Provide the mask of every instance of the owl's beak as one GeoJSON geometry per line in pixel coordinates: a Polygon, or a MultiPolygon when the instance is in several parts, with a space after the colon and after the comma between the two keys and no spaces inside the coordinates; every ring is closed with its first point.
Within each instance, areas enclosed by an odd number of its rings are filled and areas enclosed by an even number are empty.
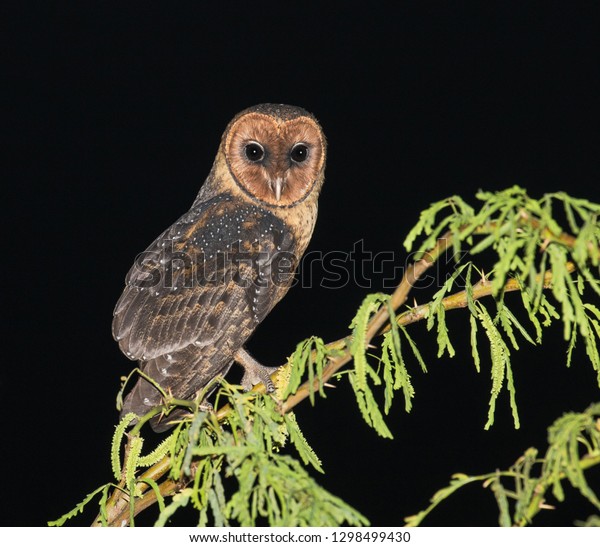
{"type": "Polygon", "coordinates": [[[284,183],[284,182],[283,178],[279,177],[278,177],[273,181],[272,182],[272,187],[275,194],[276,199],[279,203],[284,183]]]}

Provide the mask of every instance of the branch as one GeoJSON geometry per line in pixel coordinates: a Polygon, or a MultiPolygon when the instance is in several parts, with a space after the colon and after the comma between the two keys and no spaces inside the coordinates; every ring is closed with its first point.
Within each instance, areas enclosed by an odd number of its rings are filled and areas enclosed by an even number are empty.
{"type": "MultiPolygon", "coordinates": [[[[124,474],[119,485],[115,487],[106,505],[106,518],[108,526],[119,527],[128,526],[130,517],[136,515],[148,506],[156,502],[156,496],[153,490],[147,491],[152,487],[142,479],[150,479],[157,481],[167,474],[171,466],[171,462],[169,457],[164,457],[141,475],[136,486],[137,493],[142,496],[141,499],[134,501],[134,508],[133,515],[131,515],[130,502],[130,495],[125,485],[124,474]],[[154,494],[152,501],[141,506],[143,502],[146,498],[150,499],[148,494],[154,494]]],[[[102,522],[99,514],[91,525],[93,527],[102,527],[102,522]]],[[[127,443],[125,451],[125,462],[131,443],[131,437],[127,443]]],[[[162,494],[162,483],[158,486],[162,494]]],[[[165,492],[166,495],[171,492],[165,492]]]]}
{"type": "MultiPolygon", "coordinates": [[[[115,489],[107,505],[107,518],[108,526],[119,527],[128,526],[131,517],[135,517],[141,512],[152,505],[157,502],[157,495],[155,491],[151,489],[148,483],[142,481],[145,479],[151,479],[157,481],[165,475],[170,470],[170,458],[166,457],[150,468],[140,476],[137,486],[137,491],[141,497],[135,499],[133,513],[131,510],[129,493],[120,489],[115,489]]],[[[191,466],[192,471],[189,479],[176,481],[168,479],[159,484],[159,492],[163,498],[173,494],[193,480],[196,468],[196,464],[192,463],[191,466]]],[[[96,527],[103,526],[98,516],[91,527],[96,527]]]]}
{"type": "Polygon", "coordinates": [[[478,482],[485,488],[490,486],[500,511],[499,520],[500,526],[513,526],[522,527],[530,524],[538,513],[545,509],[555,508],[547,503],[545,496],[550,488],[554,488],[563,494],[555,494],[559,502],[564,502],[564,487],[557,485],[566,480],[598,509],[600,504],[595,494],[588,486],[583,474],[587,470],[600,465],[600,422],[597,417],[600,410],[600,403],[595,403],[582,413],[568,413],[557,419],[548,429],[548,447],[544,456],[540,459],[537,448],[528,448],[508,470],[497,469],[489,473],[473,476],[457,473],[452,475],[450,483],[433,494],[428,507],[416,514],[404,518],[407,527],[419,526],[428,515],[442,502],[466,486],[478,482]],[[514,486],[510,488],[502,484],[501,478],[514,481],[514,486]],[[508,499],[514,500],[514,511],[512,517],[507,503],[508,499]],[[534,465],[541,465],[539,475],[533,476],[534,465]],[[580,457],[580,444],[587,448],[587,453],[580,457]]]}
{"type": "MultiPolygon", "coordinates": [[[[410,309],[397,317],[397,324],[404,326],[420,321],[428,317],[429,313],[430,304],[428,303],[410,309]]],[[[467,291],[464,290],[448,296],[443,299],[441,303],[445,311],[459,309],[467,307],[467,291]]],[[[487,296],[492,295],[492,287],[488,280],[484,278],[472,286],[473,300],[477,300],[487,296]]],[[[503,287],[502,292],[512,292],[521,290],[522,286],[518,279],[510,279],[503,287]]],[[[544,288],[551,288],[553,277],[551,272],[545,272],[544,276],[536,276],[536,282],[542,282],[544,288]]],[[[567,262],[565,267],[569,273],[573,273],[576,269],[575,263],[567,262]]],[[[384,333],[391,329],[388,324],[381,333],[384,333]]]]}
{"type": "MultiPolygon", "coordinates": [[[[326,348],[341,350],[341,354],[330,359],[324,370],[321,378],[316,378],[312,383],[306,382],[299,387],[297,391],[284,402],[281,407],[282,413],[286,413],[310,395],[311,392],[318,390],[319,382],[325,382],[332,377],[335,373],[352,359],[350,348],[351,336],[328,344],[326,348]]],[[[399,285],[391,296],[390,303],[391,308],[395,311],[407,301],[410,291],[416,282],[435,262],[441,253],[448,247],[449,237],[440,239],[433,250],[416,263],[409,265],[405,274],[399,285]]],[[[369,322],[365,338],[367,345],[378,334],[389,319],[388,306],[382,306],[373,316],[369,322]]]]}
{"type": "MultiPolygon", "coordinates": [[[[525,516],[515,523],[514,525],[520,527],[527,526],[539,512],[547,506],[544,506],[544,496],[549,487],[553,485],[554,479],[549,479],[538,484],[535,489],[535,493],[532,497],[526,511],[525,516]]],[[[591,455],[579,461],[580,469],[584,471],[600,464],[600,455],[591,455]]],[[[559,478],[561,481],[567,477],[566,472],[561,472],[559,478]]]]}
{"type": "MultiPolygon", "coordinates": [[[[409,266],[400,283],[390,297],[390,306],[382,306],[371,318],[368,324],[365,339],[368,345],[374,337],[389,331],[390,308],[395,312],[406,303],[411,290],[415,284],[453,242],[455,235],[460,235],[461,229],[456,232],[449,231],[437,240],[433,248],[419,260],[409,266]]],[[[107,504],[107,518],[109,526],[126,526],[130,517],[137,514],[157,501],[157,494],[144,480],[150,479],[156,482],[167,474],[171,466],[169,457],[165,456],[162,460],[144,472],[139,478],[135,491],[140,497],[135,499],[132,509],[128,491],[125,487],[124,478],[114,490],[107,504]]],[[[325,345],[329,350],[336,350],[337,356],[330,357],[321,377],[304,383],[280,406],[280,411],[283,415],[291,410],[329,379],[353,358],[350,350],[352,338],[348,336],[325,345]]],[[[426,318],[429,311],[430,303],[412,308],[404,313],[397,315],[397,322],[401,325],[411,324],[426,318]]],[[[178,480],[166,479],[159,486],[160,495],[164,497],[172,494],[193,480],[196,466],[192,463],[190,476],[178,480]]],[[[442,301],[444,309],[449,310],[467,307],[467,294],[465,290],[445,297],[442,301]]],[[[577,240],[569,234],[555,234],[546,228],[542,234],[546,238],[545,245],[552,240],[572,248],[577,240]]],[[[479,299],[492,294],[491,283],[486,279],[482,279],[472,287],[473,300],[479,299]]],[[[471,232],[479,235],[493,232],[497,227],[497,223],[491,222],[471,232]]],[[[216,412],[215,417],[219,422],[225,420],[231,410],[230,405],[225,405],[216,412]]],[[[518,280],[510,279],[504,286],[504,292],[518,291],[521,287],[518,280]]],[[[552,272],[546,272],[543,276],[543,281],[538,275],[538,281],[542,281],[545,289],[552,285],[552,272]]],[[[524,223],[539,225],[539,220],[524,213],[522,218],[524,223]]],[[[265,393],[265,386],[260,383],[252,390],[258,393],[265,393]]],[[[575,270],[575,264],[568,262],[567,267],[570,274],[575,270]]],[[[101,526],[101,518],[97,517],[92,526],[101,526]]]]}

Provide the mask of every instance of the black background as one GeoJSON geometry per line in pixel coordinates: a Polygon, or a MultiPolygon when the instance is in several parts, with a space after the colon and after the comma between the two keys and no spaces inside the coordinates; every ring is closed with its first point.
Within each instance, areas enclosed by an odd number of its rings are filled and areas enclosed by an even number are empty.
{"type": "MultiPolygon", "coordinates": [[[[5,77],[3,146],[9,170],[3,181],[4,259],[3,322],[4,356],[1,370],[3,490],[2,525],[42,525],[62,514],[111,476],[108,449],[116,419],[115,394],[131,366],[109,334],[112,310],[134,257],[189,207],[210,168],[224,127],[237,111],[262,101],[301,105],[318,116],[329,140],[327,176],[310,251],[349,252],[358,240],[371,252],[395,251],[398,263],[405,261],[401,241],[426,205],[451,194],[460,194],[474,205],[477,189],[499,190],[519,183],[534,196],[560,190],[598,202],[598,15],[593,2],[483,3],[475,7],[459,3],[316,3],[218,2],[165,3],[20,3],[3,7],[5,77]]],[[[296,410],[306,436],[324,462],[320,483],[362,511],[374,525],[401,526],[403,517],[419,511],[454,472],[480,473],[508,467],[531,444],[544,449],[546,426],[565,410],[581,410],[599,397],[595,374],[579,347],[570,370],[564,366],[565,345],[559,324],[546,333],[544,348],[527,348],[513,357],[522,428],[514,431],[506,393],[500,397],[494,428],[483,431],[491,382],[486,348],[480,375],[475,372],[467,343],[466,314],[454,311],[449,318],[458,356],[436,360],[435,336],[419,324],[410,328],[423,347],[430,373],[425,375],[410,361],[416,392],[413,412],[406,414],[400,397],[387,420],[396,439],[382,440],[364,424],[344,382],[313,408],[306,402],[296,410]]],[[[383,275],[373,275],[371,290],[350,283],[336,289],[295,287],[256,332],[248,347],[265,364],[281,364],[298,341],[314,333],[329,341],[342,336],[366,293],[383,289],[383,275]]],[[[496,525],[497,515],[492,493],[475,485],[442,506],[426,522],[431,525],[496,525]]],[[[535,524],[568,525],[593,513],[593,507],[567,488],[567,505],[541,515],[535,524]]],[[[596,471],[589,479],[598,490],[600,477],[596,471]]],[[[91,512],[74,523],[89,524],[91,512]]]]}

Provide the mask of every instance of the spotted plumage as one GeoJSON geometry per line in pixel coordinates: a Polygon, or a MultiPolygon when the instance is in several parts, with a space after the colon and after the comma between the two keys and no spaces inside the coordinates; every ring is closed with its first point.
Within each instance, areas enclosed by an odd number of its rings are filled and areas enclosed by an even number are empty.
{"type": "MultiPolygon", "coordinates": [[[[264,104],[243,111],[232,120],[225,131],[212,169],[190,210],[159,236],[137,259],[127,276],[125,289],[114,310],[113,334],[126,356],[140,362],[143,372],[176,398],[191,399],[215,377],[226,373],[235,360],[246,369],[242,383],[246,389],[261,381],[269,384],[269,369],[256,362],[243,347],[256,328],[290,287],[296,267],[309,242],[317,216],[317,199],[323,182],[326,150],[325,138],[314,117],[302,109],[285,105],[264,104]]],[[[161,403],[161,392],[141,377],[125,399],[121,415],[130,412],[142,415],[161,403]]],[[[166,419],[155,418],[151,423],[156,432],[171,427],[172,414],[166,419]]]]}

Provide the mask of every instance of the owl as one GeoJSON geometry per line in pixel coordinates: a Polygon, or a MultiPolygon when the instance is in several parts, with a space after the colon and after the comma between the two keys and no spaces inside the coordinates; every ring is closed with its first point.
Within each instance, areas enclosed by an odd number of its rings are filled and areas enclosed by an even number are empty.
{"type": "MultiPolygon", "coordinates": [[[[112,332],[122,351],[131,360],[138,361],[144,374],[177,399],[192,399],[215,377],[225,375],[235,361],[244,368],[243,387],[247,389],[260,382],[273,389],[269,374],[275,369],[260,365],[243,346],[261,322],[289,289],[297,266],[310,240],[317,216],[317,201],[324,179],[326,139],[315,117],[300,107],[277,104],[262,104],[243,111],[234,117],[225,130],[212,168],[189,211],[168,228],[138,257],[126,277],[126,286],[114,310],[112,332]]],[[[121,416],[131,412],[141,416],[162,402],[161,392],[141,375],[124,400],[121,416]]],[[[175,412],[165,418],[157,416],[150,422],[157,433],[169,429],[175,412]]]]}

